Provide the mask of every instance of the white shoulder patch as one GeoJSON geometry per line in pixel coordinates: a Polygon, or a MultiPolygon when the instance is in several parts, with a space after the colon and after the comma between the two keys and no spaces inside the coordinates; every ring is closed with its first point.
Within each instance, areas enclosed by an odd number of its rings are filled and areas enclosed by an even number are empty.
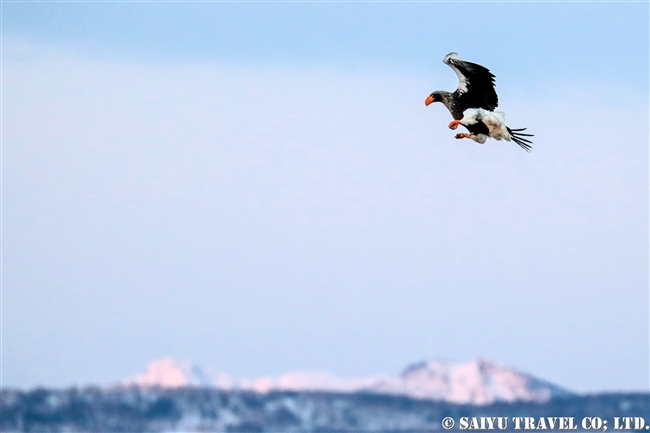
{"type": "Polygon", "coordinates": [[[443,59],[443,62],[451,67],[457,75],[459,80],[458,89],[457,89],[460,94],[464,93],[468,91],[467,79],[462,73],[456,66],[456,62],[454,60],[458,59],[458,54],[454,52],[447,54],[443,59]]]}
{"type": "Polygon", "coordinates": [[[448,54],[443,58],[443,62],[447,64],[450,59],[456,59],[458,58],[458,54],[459,53],[453,52],[448,54]]]}

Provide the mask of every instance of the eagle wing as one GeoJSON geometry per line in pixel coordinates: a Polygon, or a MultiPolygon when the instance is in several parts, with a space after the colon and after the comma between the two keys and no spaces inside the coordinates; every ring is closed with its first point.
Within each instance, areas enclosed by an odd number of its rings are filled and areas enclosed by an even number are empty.
{"type": "Polygon", "coordinates": [[[443,62],[451,67],[458,76],[459,82],[457,90],[455,91],[458,102],[463,106],[470,108],[482,108],[486,110],[493,111],[498,105],[498,97],[495,90],[495,76],[486,68],[480,65],[458,59],[458,53],[451,53],[444,57],[443,62]]]}

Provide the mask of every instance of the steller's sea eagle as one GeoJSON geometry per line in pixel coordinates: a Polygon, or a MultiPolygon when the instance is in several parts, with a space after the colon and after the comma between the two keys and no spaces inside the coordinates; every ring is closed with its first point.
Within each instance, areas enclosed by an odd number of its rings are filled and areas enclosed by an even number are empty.
{"type": "Polygon", "coordinates": [[[430,94],[424,102],[427,106],[434,102],[441,102],[449,111],[454,119],[449,125],[449,129],[455,129],[462,124],[471,134],[460,133],[455,136],[459,139],[469,138],[482,144],[489,137],[499,140],[513,141],[530,153],[532,148],[529,143],[533,143],[525,138],[533,135],[521,133],[527,128],[517,129],[510,129],[505,124],[505,113],[492,111],[498,106],[498,97],[495,90],[495,76],[486,68],[480,65],[458,59],[458,53],[451,53],[444,57],[443,62],[451,67],[457,75],[459,80],[458,88],[454,92],[436,91],[430,94]]]}

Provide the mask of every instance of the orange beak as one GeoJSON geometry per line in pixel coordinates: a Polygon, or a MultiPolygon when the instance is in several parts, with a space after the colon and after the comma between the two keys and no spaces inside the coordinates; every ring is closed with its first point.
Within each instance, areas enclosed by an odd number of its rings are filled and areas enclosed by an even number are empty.
{"type": "Polygon", "coordinates": [[[431,103],[435,101],[434,100],[433,96],[428,96],[425,101],[425,105],[427,106],[431,104],[431,103]]]}

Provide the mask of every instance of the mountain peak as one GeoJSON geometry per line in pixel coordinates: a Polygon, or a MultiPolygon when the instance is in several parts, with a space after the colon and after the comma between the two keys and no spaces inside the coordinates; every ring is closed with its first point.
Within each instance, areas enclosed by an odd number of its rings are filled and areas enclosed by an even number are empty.
{"type": "Polygon", "coordinates": [[[384,384],[383,391],[391,393],[407,393],[411,396],[460,403],[489,404],[498,401],[512,402],[517,401],[530,401],[541,402],[546,401],[555,396],[570,394],[561,388],[550,383],[486,359],[478,359],[473,361],[457,362],[435,360],[413,364],[405,369],[398,381],[391,384],[384,384]]]}
{"type": "Polygon", "coordinates": [[[509,402],[520,401],[544,402],[555,396],[570,395],[568,391],[550,383],[486,359],[458,362],[434,360],[418,362],[407,367],[399,377],[381,376],[362,378],[340,378],[325,372],[298,372],[288,373],[275,378],[268,377],[251,380],[243,379],[237,382],[225,375],[216,373],[211,370],[205,370],[187,360],[178,361],[168,358],[149,363],[147,371],[125,383],[140,386],[180,387],[187,386],[205,386],[226,389],[238,388],[263,393],[274,391],[296,391],[361,392],[383,394],[402,395],[414,398],[446,401],[451,403],[484,405],[499,401],[509,402]]]}
{"type": "Polygon", "coordinates": [[[205,370],[199,366],[194,364],[189,360],[177,360],[170,358],[165,358],[149,363],[146,372],[123,382],[125,385],[135,385],[145,387],[159,387],[168,388],[185,387],[189,386],[194,387],[211,387],[215,386],[226,389],[232,388],[234,384],[232,380],[226,375],[216,373],[210,370],[205,370]]]}

